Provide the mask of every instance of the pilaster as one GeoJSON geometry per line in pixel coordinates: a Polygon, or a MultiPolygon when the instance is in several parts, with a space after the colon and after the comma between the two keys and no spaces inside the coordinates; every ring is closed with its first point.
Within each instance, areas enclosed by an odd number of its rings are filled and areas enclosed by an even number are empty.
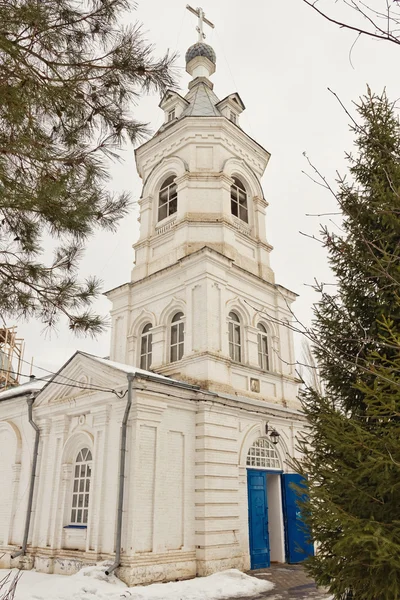
{"type": "Polygon", "coordinates": [[[138,337],[132,334],[127,336],[127,363],[131,365],[138,365],[140,361],[139,362],[138,351],[138,337]]]}
{"type": "Polygon", "coordinates": [[[41,532],[43,532],[43,528],[42,523],[47,522],[48,516],[48,507],[51,495],[48,494],[49,486],[49,472],[48,468],[51,455],[49,451],[49,436],[51,428],[51,423],[50,418],[38,423],[40,430],[40,437],[39,452],[36,471],[35,494],[33,504],[33,509],[31,518],[32,546],[36,547],[45,543],[45,539],[40,539],[41,532]]]}
{"type": "Polygon", "coordinates": [[[258,329],[255,327],[249,325],[245,327],[245,336],[247,340],[247,360],[248,364],[254,366],[258,367],[258,329]]]}
{"type": "Polygon", "coordinates": [[[14,463],[12,466],[12,485],[11,500],[12,502],[11,507],[12,507],[10,519],[9,524],[8,535],[6,532],[5,539],[5,544],[12,544],[17,542],[14,539],[14,526],[17,509],[18,492],[19,488],[21,471],[21,463],[14,463]]]}
{"type": "Polygon", "coordinates": [[[139,392],[135,391],[130,414],[129,442],[130,452],[127,480],[129,484],[126,489],[125,506],[134,506],[135,510],[125,512],[128,518],[124,529],[123,546],[128,554],[133,554],[145,552],[163,552],[165,542],[160,531],[162,524],[158,516],[162,511],[164,502],[162,481],[165,469],[163,461],[165,452],[164,435],[161,425],[166,405],[150,396],[138,396],[139,392]]]}
{"type": "Polygon", "coordinates": [[[152,364],[151,369],[156,370],[164,364],[168,360],[166,355],[167,351],[166,345],[167,339],[167,329],[166,324],[161,324],[152,328],[152,364]]]}
{"type": "Polygon", "coordinates": [[[253,200],[254,217],[254,228],[256,236],[259,240],[266,241],[266,219],[265,221],[266,213],[266,208],[269,204],[264,199],[258,196],[254,196],[252,200],[253,200]]]}
{"type": "Polygon", "coordinates": [[[104,516],[105,504],[104,499],[106,491],[106,479],[107,467],[106,452],[108,440],[108,436],[110,413],[110,406],[106,404],[92,410],[93,422],[94,442],[93,457],[94,459],[92,472],[89,517],[86,542],[86,551],[93,551],[98,553],[102,551],[102,529],[104,526],[104,516]]]}
{"type": "Polygon", "coordinates": [[[195,496],[196,508],[196,547],[197,575],[204,576],[228,566],[242,568],[244,557],[239,541],[239,527],[240,511],[238,489],[238,439],[237,418],[234,411],[226,408],[212,407],[207,403],[199,403],[196,419],[196,464],[195,468],[196,488],[195,496]]]}
{"type": "Polygon", "coordinates": [[[51,488],[52,494],[50,508],[50,517],[48,521],[47,536],[47,546],[54,548],[61,548],[64,520],[66,492],[65,486],[67,485],[69,475],[67,467],[62,464],[62,453],[65,442],[67,438],[70,420],[68,416],[63,415],[52,419],[52,434],[55,445],[55,450],[52,462],[52,471],[51,476],[52,484],[51,488]]]}
{"type": "Polygon", "coordinates": [[[55,543],[53,547],[56,549],[62,548],[63,542],[63,516],[68,509],[69,503],[69,492],[71,484],[72,474],[73,468],[72,464],[68,463],[63,463],[61,467],[61,475],[60,498],[60,506],[58,524],[58,529],[55,534],[55,543]]]}

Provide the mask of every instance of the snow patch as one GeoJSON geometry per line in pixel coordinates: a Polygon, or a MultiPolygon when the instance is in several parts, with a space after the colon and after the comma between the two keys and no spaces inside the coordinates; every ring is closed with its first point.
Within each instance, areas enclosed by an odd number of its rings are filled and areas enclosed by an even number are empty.
{"type": "MultiPolygon", "coordinates": [[[[241,597],[252,596],[271,590],[274,586],[271,582],[254,578],[235,569],[228,570],[205,577],[183,581],[137,586],[129,588],[114,575],[105,575],[106,564],[101,564],[96,566],[85,567],[73,576],[43,574],[33,571],[23,571],[17,586],[14,600],[168,600],[222,600],[228,598],[232,599],[241,597]]],[[[11,572],[10,582],[20,572],[14,568],[11,572]]],[[[0,581],[10,570],[0,570],[0,581]]]]}
{"type": "Polygon", "coordinates": [[[156,584],[148,586],[140,586],[128,589],[126,597],[132,600],[217,600],[228,598],[236,598],[246,596],[253,596],[271,590],[274,586],[271,582],[263,581],[245,574],[235,569],[231,569],[223,572],[213,574],[207,577],[193,579],[185,581],[156,584]]]}

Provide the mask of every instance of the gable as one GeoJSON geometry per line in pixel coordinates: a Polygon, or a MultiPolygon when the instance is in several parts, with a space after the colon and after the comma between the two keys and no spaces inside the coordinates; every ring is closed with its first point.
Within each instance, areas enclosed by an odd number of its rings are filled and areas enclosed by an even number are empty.
{"type": "Polygon", "coordinates": [[[165,110],[166,105],[167,107],[171,102],[174,103],[179,103],[183,106],[185,106],[189,103],[181,95],[176,92],[172,90],[167,90],[164,95],[159,104],[159,107],[164,110],[165,110]]]}
{"type": "Polygon", "coordinates": [[[226,97],[217,104],[217,107],[221,109],[226,106],[229,105],[234,107],[238,110],[239,114],[244,110],[245,110],[245,106],[239,94],[235,92],[226,97]]]}
{"type": "Polygon", "coordinates": [[[36,407],[62,402],[95,393],[109,392],[126,384],[126,374],[110,366],[97,362],[86,355],[77,352],[67,362],[37,396],[35,403],[36,407]]]}

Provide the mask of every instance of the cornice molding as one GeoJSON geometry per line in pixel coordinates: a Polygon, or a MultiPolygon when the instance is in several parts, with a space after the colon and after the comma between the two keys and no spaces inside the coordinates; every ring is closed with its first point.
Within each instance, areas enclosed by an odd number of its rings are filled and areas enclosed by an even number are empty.
{"type": "Polygon", "coordinates": [[[238,127],[233,124],[225,117],[185,117],[172,128],[157,135],[136,150],[136,158],[140,174],[147,170],[150,175],[151,170],[162,160],[169,157],[179,148],[190,143],[195,143],[200,134],[203,142],[213,139],[213,143],[220,142],[228,148],[239,158],[247,158],[247,162],[253,165],[259,176],[264,172],[271,154],[238,127]],[[158,151],[154,152],[156,146],[158,151]]]}

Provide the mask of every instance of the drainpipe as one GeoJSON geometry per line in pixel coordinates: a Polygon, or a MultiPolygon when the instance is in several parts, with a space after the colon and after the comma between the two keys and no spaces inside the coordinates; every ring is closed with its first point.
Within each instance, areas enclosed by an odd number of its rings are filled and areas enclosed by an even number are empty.
{"type": "Polygon", "coordinates": [[[35,431],[35,437],[30,481],[30,485],[27,509],[23,540],[21,550],[11,555],[12,560],[13,559],[20,556],[24,556],[26,552],[32,509],[36,470],[37,463],[38,451],[40,432],[39,428],[33,420],[33,405],[35,397],[32,393],[28,399],[27,397],[29,423],[35,431]]]}
{"type": "Polygon", "coordinates": [[[121,547],[122,527],[123,505],[124,494],[125,474],[126,441],[127,435],[127,423],[132,401],[132,382],[134,378],[134,374],[128,373],[127,377],[128,381],[128,397],[122,424],[121,439],[120,456],[119,479],[118,507],[116,537],[116,551],[114,563],[105,572],[106,576],[110,574],[120,565],[121,547]]]}

